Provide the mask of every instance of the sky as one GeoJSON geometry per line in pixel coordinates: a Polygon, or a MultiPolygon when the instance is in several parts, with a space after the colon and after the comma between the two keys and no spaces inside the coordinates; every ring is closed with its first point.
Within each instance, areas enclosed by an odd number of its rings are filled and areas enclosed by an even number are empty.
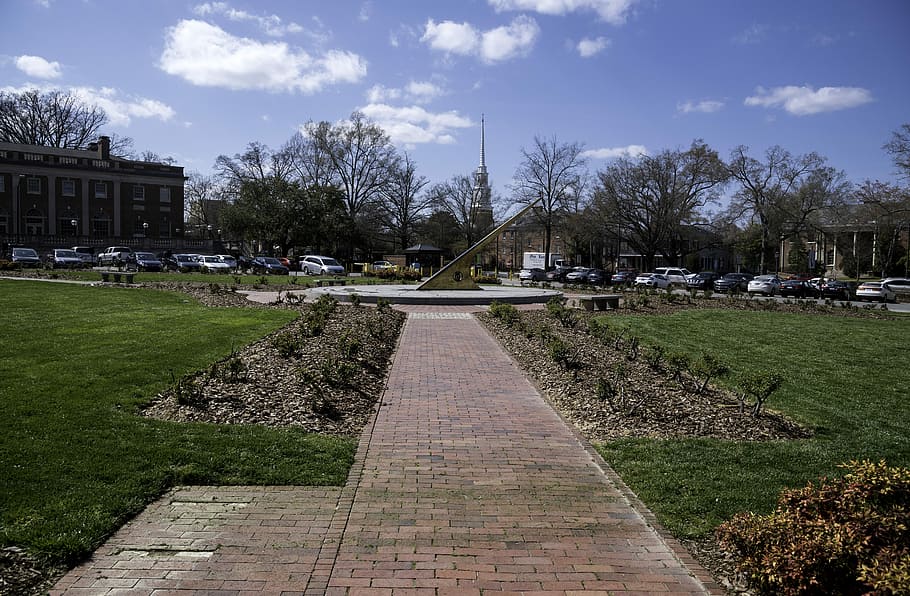
{"type": "Polygon", "coordinates": [[[486,162],[495,195],[509,201],[511,178],[536,137],[583,145],[592,174],[616,158],[685,148],[700,138],[726,158],[740,144],[757,158],[775,144],[797,155],[817,151],[852,181],[897,181],[891,159],[881,148],[910,116],[910,0],[231,0],[224,2],[120,0],[0,0],[0,90],[17,92],[30,88],[67,90],[108,112],[106,132],[133,138],[134,149],[172,157],[189,172],[211,174],[218,154],[233,156],[255,141],[277,150],[307,121],[340,122],[357,109],[384,128],[400,152],[407,152],[432,184],[471,173],[479,166],[481,117],[485,120],[486,162]]]}

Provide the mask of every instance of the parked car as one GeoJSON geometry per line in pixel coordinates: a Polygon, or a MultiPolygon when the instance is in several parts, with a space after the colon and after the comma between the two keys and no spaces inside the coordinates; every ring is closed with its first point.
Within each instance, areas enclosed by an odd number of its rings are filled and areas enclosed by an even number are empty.
{"type": "Polygon", "coordinates": [[[689,289],[704,290],[713,289],[714,281],[721,277],[718,273],[711,271],[703,271],[687,279],[687,285],[689,289]]]}
{"type": "Polygon", "coordinates": [[[689,278],[695,276],[690,271],[684,268],[662,267],[654,269],[654,273],[662,275],[668,278],[671,284],[685,287],[689,278]]]}
{"type": "Polygon", "coordinates": [[[715,292],[729,292],[746,291],[748,286],[748,282],[753,279],[753,275],[742,273],[727,273],[713,283],[715,292]]]}
{"type": "Polygon", "coordinates": [[[231,255],[216,255],[221,261],[228,265],[229,270],[234,270],[238,268],[238,260],[231,255]]]}
{"type": "Polygon", "coordinates": [[[553,269],[547,272],[546,277],[547,281],[556,282],[564,282],[567,274],[572,271],[572,267],[562,266],[558,266],[553,269]]]}
{"type": "Polygon", "coordinates": [[[891,290],[898,294],[910,294],[910,278],[892,277],[882,279],[882,282],[888,285],[891,290]]]}
{"type": "Polygon", "coordinates": [[[11,258],[12,262],[23,268],[28,267],[37,268],[41,266],[41,260],[34,249],[30,248],[18,247],[20,248],[13,248],[11,252],[11,258]]]}
{"type": "Polygon", "coordinates": [[[199,272],[201,269],[201,264],[199,260],[199,255],[195,254],[175,254],[167,259],[166,264],[168,269],[185,273],[190,272],[199,272]]]}
{"type": "Polygon", "coordinates": [[[849,284],[845,282],[837,280],[829,280],[821,284],[821,297],[844,300],[850,300],[852,296],[852,290],[849,284]]]}
{"type": "Polygon", "coordinates": [[[300,262],[300,271],[308,275],[345,275],[344,267],[333,258],[325,256],[315,255],[305,255],[300,262]]]}
{"type": "Polygon", "coordinates": [[[382,271],[396,268],[395,265],[389,261],[385,260],[380,260],[378,261],[374,261],[371,265],[371,269],[375,271],[382,271]]]}
{"type": "Polygon", "coordinates": [[[588,273],[586,280],[588,284],[603,286],[607,285],[611,279],[611,274],[601,269],[591,269],[588,273]]]}
{"type": "Polygon", "coordinates": [[[93,248],[89,246],[73,246],[72,249],[82,261],[84,267],[93,267],[96,262],[96,257],[93,248]]]}
{"type": "Polygon", "coordinates": [[[121,266],[131,261],[133,252],[130,247],[120,246],[112,246],[104,249],[97,257],[97,264],[100,266],[121,266]]]}
{"type": "Polygon", "coordinates": [[[543,269],[537,268],[533,268],[529,269],[522,269],[519,273],[519,279],[522,281],[542,281],[546,280],[546,273],[543,269]]]}
{"type": "Polygon", "coordinates": [[[229,273],[230,268],[219,256],[213,255],[202,255],[199,259],[201,273],[229,273]]]}
{"type": "Polygon", "coordinates": [[[565,281],[567,283],[587,283],[587,276],[591,269],[584,267],[576,267],[571,271],[566,274],[565,281]]]}
{"type": "Polygon", "coordinates": [[[54,249],[46,256],[46,266],[53,269],[60,268],[66,268],[73,269],[83,267],[83,260],[71,249],[54,249]]]}
{"type": "Polygon", "coordinates": [[[289,275],[289,270],[277,258],[265,256],[256,256],[251,262],[251,266],[250,267],[253,273],[263,275],[267,274],[278,275],[289,275]]]}
{"type": "Polygon", "coordinates": [[[780,285],[780,279],[774,274],[767,274],[758,276],[749,281],[747,287],[748,294],[761,294],[767,296],[773,296],[779,293],[780,285]]]}
{"type": "Polygon", "coordinates": [[[638,273],[636,270],[628,269],[619,270],[612,275],[611,279],[612,285],[632,285],[637,277],[638,273]]]}
{"type": "Polygon", "coordinates": [[[288,257],[276,257],[279,261],[283,265],[288,268],[289,271],[295,268],[294,263],[292,259],[288,257]]]}
{"type": "Polygon", "coordinates": [[[661,289],[668,289],[671,285],[670,279],[666,275],[658,273],[644,273],[637,276],[634,282],[634,287],[641,287],[661,289]]]}
{"type": "Polygon", "coordinates": [[[876,300],[882,302],[896,302],[896,293],[887,283],[879,282],[864,282],[857,288],[855,293],[856,299],[863,301],[870,300],[876,300]]]}
{"type": "Polygon", "coordinates": [[[809,280],[796,278],[792,279],[784,280],[780,282],[779,292],[781,296],[802,298],[814,296],[818,296],[816,288],[810,285],[809,280]]]}
{"type": "Polygon", "coordinates": [[[162,271],[163,267],[163,263],[154,253],[148,252],[137,252],[133,254],[132,265],[139,271],[162,271]]]}

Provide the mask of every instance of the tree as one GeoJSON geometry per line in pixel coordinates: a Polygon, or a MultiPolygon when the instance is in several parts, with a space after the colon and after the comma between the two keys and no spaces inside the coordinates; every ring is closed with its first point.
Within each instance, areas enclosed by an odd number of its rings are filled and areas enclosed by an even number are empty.
{"type": "Polygon", "coordinates": [[[730,176],[739,183],[740,187],[735,194],[731,207],[739,210],[741,215],[757,218],[761,232],[761,250],[759,267],[762,273],[767,271],[767,257],[771,248],[772,224],[775,220],[781,221],[780,207],[791,192],[795,190],[803,179],[824,165],[825,159],[814,152],[801,156],[795,157],[779,146],[773,146],[766,151],[764,163],[747,155],[748,147],[740,146],[732,151],[728,167],[730,176]]]}
{"type": "Polygon", "coordinates": [[[221,154],[216,158],[215,169],[227,195],[233,198],[237,197],[245,182],[262,181],[270,178],[287,182],[292,181],[294,169],[289,154],[283,151],[274,152],[265,145],[258,142],[250,142],[244,152],[230,157],[221,154]]]}
{"type": "Polygon", "coordinates": [[[529,150],[522,148],[522,160],[514,174],[512,189],[519,203],[528,204],[540,200],[533,212],[543,227],[545,236],[544,240],[545,262],[549,268],[552,234],[554,227],[569,211],[570,204],[577,199],[587,176],[586,161],[582,154],[583,146],[578,143],[559,143],[555,135],[547,140],[535,136],[533,149],[529,150]]]}
{"type": "Polygon", "coordinates": [[[416,165],[406,152],[402,159],[393,170],[388,184],[382,192],[382,200],[379,204],[384,224],[396,238],[402,249],[408,248],[411,243],[411,239],[415,226],[434,201],[429,194],[420,195],[421,191],[429,182],[424,176],[418,176],[416,172],[416,165]]]}
{"type": "Polygon", "coordinates": [[[300,181],[302,187],[328,187],[336,184],[336,176],[331,156],[328,150],[328,138],[332,127],[328,122],[322,121],[318,122],[308,121],[303,128],[303,132],[296,132],[281,150],[287,154],[294,169],[300,181]]]}
{"type": "Polygon", "coordinates": [[[900,243],[901,232],[904,227],[910,228],[910,196],[900,187],[878,181],[867,181],[856,190],[856,197],[864,208],[862,217],[875,226],[874,261],[883,278],[890,271],[896,273],[897,262],[905,255],[906,249],[900,243]]]}
{"type": "Polygon", "coordinates": [[[627,158],[619,159],[598,174],[599,185],[595,190],[594,201],[607,229],[613,230],[642,255],[646,269],[653,268],[656,255],[661,253],[674,263],[680,258],[684,228],[695,221],[700,208],[715,200],[728,177],[725,166],[716,153],[701,140],[695,140],[688,150],[665,151],[655,156],[642,156],[634,160],[627,158]]]}
{"type": "Polygon", "coordinates": [[[215,177],[203,175],[197,172],[191,172],[187,177],[184,188],[185,205],[184,210],[186,221],[192,225],[204,226],[213,225],[220,225],[218,218],[218,210],[214,207],[220,199],[220,187],[215,177]]]}
{"type": "Polygon", "coordinates": [[[894,163],[898,169],[900,177],[910,181],[910,123],[904,123],[899,130],[894,132],[890,141],[886,143],[883,147],[887,153],[891,155],[894,163]]]}
{"type": "Polygon", "coordinates": [[[71,92],[53,91],[43,93],[35,89],[17,93],[0,91],[0,141],[20,144],[39,145],[72,149],[83,149],[99,135],[99,130],[108,122],[106,113],[100,107],[86,105],[71,92]]]}
{"type": "Polygon", "coordinates": [[[474,244],[479,239],[474,237],[477,228],[476,224],[477,216],[473,199],[473,183],[469,176],[463,175],[457,175],[445,182],[434,185],[429,192],[430,201],[434,211],[448,214],[455,226],[455,231],[459,238],[464,240],[465,248],[474,244]]]}

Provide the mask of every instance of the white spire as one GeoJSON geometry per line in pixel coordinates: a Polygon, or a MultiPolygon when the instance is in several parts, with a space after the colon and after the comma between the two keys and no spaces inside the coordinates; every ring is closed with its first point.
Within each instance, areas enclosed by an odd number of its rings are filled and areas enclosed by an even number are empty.
{"type": "Polygon", "coordinates": [[[485,145],[484,122],[484,115],[482,112],[481,127],[481,134],[480,157],[480,167],[485,169],[485,145]]]}

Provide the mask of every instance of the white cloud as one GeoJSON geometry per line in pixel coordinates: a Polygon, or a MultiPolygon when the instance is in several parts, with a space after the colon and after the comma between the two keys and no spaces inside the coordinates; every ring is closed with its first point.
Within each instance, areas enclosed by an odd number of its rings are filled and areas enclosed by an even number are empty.
{"type": "Polygon", "coordinates": [[[616,25],[624,24],[629,12],[637,0],[488,0],[488,4],[498,11],[534,11],[542,14],[559,16],[578,11],[591,11],[596,13],[601,20],[616,25]]]}
{"type": "Polygon", "coordinates": [[[22,55],[15,58],[15,64],[18,69],[29,76],[42,79],[52,79],[59,78],[62,74],[60,65],[57,61],[51,62],[39,56],[22,55]]]}
{"type": "Polygon", "coordinates": [[[769,90],[762,87],[756,88],[756,94],[745,99],[745,105],[772,108],[780,107],[792,115],[801,116],[834,111],[860,106],[873,100],[871,92],[865,89],[856,87],[823,87],[817,90],[807,85],[777,87],[769,90]]]}
{"type": "Polygon", "coordinates": [[[403,89],[386,87],[382,85],[375,85],[367,90],[366,96],[368,103],[385,103],[391,101],[403,99],[410,102],[421,104],[428,103],[434,99],[445,94],[444,90],[434,83],[427,81],[410,81],[403,89]]]}
{"type": "Polygon", "coordinates": [[[184,20],[168,30],[164,48],[158,66],[167,73],[178,76],[195,85],[241,89],[260,89],[274,92],[289,91],[313,93],[328,85],[357,82],[366,75],[367,68],[366,61],[355,53],[332,49],[315,58],[304,51],[292,49],[284,42],[263,43],[252,39],[233,36],[215,25],[196,20],[184,20]]]}
{"type": "Polygon", "coordinates": [[[642,145],[629,145],[625,147],[606,148],[587,150],[581,153],[583,157],[594,159],[610,159],[626,157],[635,158],[644,155],[648,155],[649,153],[646,147],[642,145]]]}
{"type": "Polygon", "coordinates": [[[529,17],[522,15],[517,17],[508,25],[481,32],[469,23],[457,23],[450,21],[445,21],[438,24],[431,19],[428,20],[421,41],[426,42],[433,49],[453,54],[478,56],[483,62],[492,63],[526,55],[535,43],[540,31],[536,21],[529,17]]]}
{"type": "Polygon", "coordinates": [[[677,111],[684,114],[691,113],[712,113],[721,110],[725,105],[725,103],[721,101],[709,100],[704,100],[697,102],[687,101],[683,103],[677,104],[677,111]]]}
{"type": "Polygon", "coordinates": [[[161,101],[142,97],[128,96],[116,89],[108,87],[99,88],[89,87],[75,87],[65,88],[48,84],[38,85],[28,84],[17,88],[8,86],[0,87],[0,92],[19,94],[29,91],[37,90],[42,93],[57,91],[65,93],[71,93],[81,102],[89,106],[96,106],[103,109],[109,120],[110,124],[117,126],[128,126],[134,118],[153,118],[163,121],[170,121],[176,114],[175,110],[161,101]]]}
{"type": "Polygon", "coordinates": [[[480,53],[481,59],[488,63],[498,62],[520,56],[527,55],[534,44],[540,32],[539,27],[534,19],[521,15],[513,20],[509,25],[496,28],[482,34],[480,53]]]}
{"type": "Polygon", "coordinates": [[[430,112],[420,106],[396,107],[381,103],[372,103],[360,109],[366,116],[377,123],[389,136],[394,143],[410,145],[425,143],[450,144],[455,142],[454,132],[458,129],[473,127],[471,120],[460,115],[455,111],[436,113],[430,112]]]}
{"type": "Polygon", "coordinates": [[[225,2],[207,2],[196,6],[192,9],[198,16],[205,16],[219,14],[224,16],[233,21],[240,22],[252,22],[262,29],[268,36],[280,37],[290,33],[300,33],[305,29],[294,21],[285,25],[279,16],[275,15],[260,16],[241,10],[235,9],[225,2]]]}
{"type": "Polygon", "coordinates": [[[358,16],[358,20],[362,22],[366,22],[370,20],[373,12],[373,4],[371,0],[366,0],[361,6],[358,16]]]}
{"type": "Polygon", "coordinates": [[[610,43],[609,40],[603,37],[598,37],[594,39],[583,38],[576,46],[581,57],[587,58],[595,55],[608,47],[610,43]]]}
{"type": "Polygon", "coordinates": [[[420,40],[426,42],[435,50],[463,55],[470,55],[476,52],[480,42],[480,35],[474,27],[467,22],[459,24],[448,20],[438,24],[430,18],[426,25],[424,34],[420,40]]]}
{"type": "Polygon", "coordinates": [[[733,37],[734,42],[744,45],[755,44],[759,43],[764,40],[768,29],[766,25],[754,24],[748,28],[733,37]]]}

